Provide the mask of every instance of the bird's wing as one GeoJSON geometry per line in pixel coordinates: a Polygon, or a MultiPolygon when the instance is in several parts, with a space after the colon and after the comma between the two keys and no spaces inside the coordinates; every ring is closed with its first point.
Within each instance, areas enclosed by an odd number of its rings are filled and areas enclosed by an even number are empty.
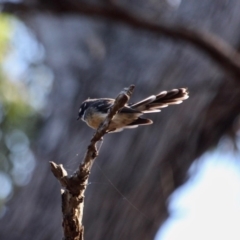
{"type": "MultiPolygon", "coordinates": [[[[99,101],[94,102],[92,105],[92,107],[96,108],[101,109],[101,112],[106,113],[108,113],[109,109],[113,106],[115,100],[110,98],[101,98],[103,99],[99,99],[99,101]]],[[[119,113],[140,113],[142,112],[136,109],[133,109],[127,106],[127,105],[125,106],[121,109],[120,109],[119,113]]]]}
{"type": "Polygon", "coordinates": [[[142,112],[136,109],[131,108],[127,106],[123,107],[119,112],[120,113],[142,113],[142,112]]]}

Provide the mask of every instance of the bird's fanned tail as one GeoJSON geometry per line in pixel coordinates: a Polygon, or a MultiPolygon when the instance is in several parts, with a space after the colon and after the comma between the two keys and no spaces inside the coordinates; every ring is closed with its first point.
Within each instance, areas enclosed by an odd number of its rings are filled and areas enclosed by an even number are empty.
{"type": "Polygon", "coordinates": [[[134,104],[130,105],[130,107],[136,110],[141,111],[144,113],[158,112],[162,111],[160,109],[168,106],[183,103],[181,102],[189,97],[187,88],[178,88],[180,89],[175,89],[168,91],[163,91],[156,95],[153,95],[141,101],[134,104]]]}

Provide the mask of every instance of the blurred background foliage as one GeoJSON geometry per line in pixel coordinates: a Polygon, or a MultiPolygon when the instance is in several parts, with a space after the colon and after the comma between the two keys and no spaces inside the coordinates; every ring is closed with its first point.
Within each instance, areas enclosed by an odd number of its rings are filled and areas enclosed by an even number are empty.
{"type": "Polygon", "coordinates": [[[43,115],[42,108],[44,104],[44,95],[49,87],[46,81],[40,79],[43,74],[48,81],[50,73],[43,64],[43,54],[40,46],[31,34],[21,22],[15,18],[2,13],[0,16],[0,180],[1,184],[0,193],[0,210],[3,214],[5,209],[5,204],[12,196],[17,187],[26,185],[30,181],[32,172],[36,164],[33,153],[30,149],[30,143],[37,133],[37,126],[42,123],[40,121],[43,115]],[[23,36],[25,41],[20,41],[23,36]],[[14,64],[13,68],[10,67],[14,64]]]}

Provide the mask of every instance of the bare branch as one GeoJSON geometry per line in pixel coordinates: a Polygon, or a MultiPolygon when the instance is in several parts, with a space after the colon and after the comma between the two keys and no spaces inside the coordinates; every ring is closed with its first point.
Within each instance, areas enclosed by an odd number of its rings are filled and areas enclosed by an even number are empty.
{"type": "Polygon", "coordinates": [[[65,1],[61,0],[54,4],[47,4],[46,2],[33,5],[29,5],[22,3],[15,3],[9,2],[1,3],[3,13],[4,12],[13,13],[19,15],[22,13],[27,13],[43,11],[51,11],[56,14],[79,14],[94,17],[101,17],[113,20],[141,30],[145,30],[157,34],[161,34],[176,40],[183,40],[191,44],[195,47],[203,51],[207,54],[224,69],[232,74],[239,79],[240,75],[240,56],[235,49],[234,49],[229,45],[218,37],[205,31],[181,26],[172,26],[165,23],[153,23],[148,20],[139,18],[130,14],[123,10],[116,7],[101,7],[96,5],[92,5],[73,0],[65,1]]]}
{"type": "Polygon", "coordinates": [[[117,97],[106,118],[102,124],[101,124],[92,138],[90,144],[86,153],[83,161],[79,167],[73,175],[69,178],[67,172],[61,164],[59,165],[53,162],[50,162],[51,170],[54,175],[59,181],[63,188],[62,193],[62,204],[63,222],[64,240],[84,240],[84,228],[82,224],[83,213],[84,203],[84,196],[90,172],[92,166],[94,161],[98,155],[98,152],[96,144],[106,134],[110,123],[115,114],[127,103],[134,90],[134,85],[132,85],[128,88],[125,88],[117,97]]]}

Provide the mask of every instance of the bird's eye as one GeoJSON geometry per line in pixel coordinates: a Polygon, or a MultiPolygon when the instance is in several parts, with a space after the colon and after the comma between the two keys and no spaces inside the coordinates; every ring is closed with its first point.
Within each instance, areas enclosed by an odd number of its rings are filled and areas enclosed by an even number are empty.
{"type": "Polygon", "coordinates": [[[80,107],[79,110],[78,116],[77,120],[82,119],[83,115],[83,111],[84,112],[82,107],[80,107]]]}

